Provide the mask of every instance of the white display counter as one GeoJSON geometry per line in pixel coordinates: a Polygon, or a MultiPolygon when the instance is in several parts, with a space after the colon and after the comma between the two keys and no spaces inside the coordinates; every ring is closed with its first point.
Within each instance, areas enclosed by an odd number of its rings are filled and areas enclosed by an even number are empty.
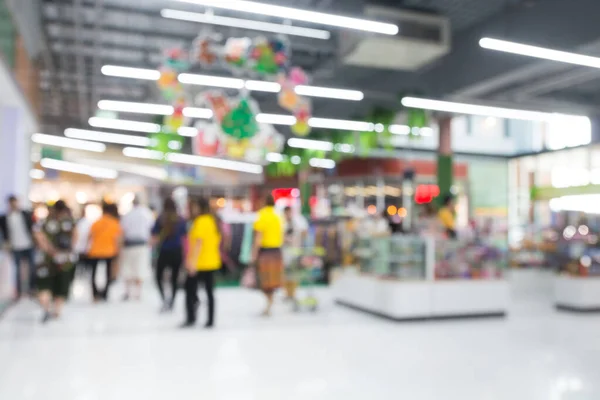
{"type": "Polygon", "coordinates": [[[600,312],[600,277],[576,277],[559,275],[554,278],[554,296],[555,306],[559,309],[567,311],[582,312],[600,312]]]}
{"type": "Polygon", "coordinates": [[[435,280],[410,281],[391,279],[384,279],[358,273],[354,271],[344,271],[332,285],[335,300],[339,304],[397,321],[410,320],[482,317],[500,317],[507,314],[509,303],[509,283],[505,280],[435,280]]]}
{"type": "Polygon", "coordinates": [[[11,302],[14,291],[14,278],[13,276],[14,270],[11,256],[6,252],[0,249],[0,312],[11,302]]]}

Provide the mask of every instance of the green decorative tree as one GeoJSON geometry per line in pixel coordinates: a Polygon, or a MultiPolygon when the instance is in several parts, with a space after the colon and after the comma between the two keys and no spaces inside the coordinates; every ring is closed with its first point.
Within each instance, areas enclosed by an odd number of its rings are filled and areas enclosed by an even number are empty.
{"type": "Polygon", "coordinates": [[[230,136],[238,140],[248,139],[254,137],[259,130],[259,127],[255,119],[255,116],[247,99],[242,99],[237,106],[224,117],[221,124],[221,128],[225,134],[230,136]]]}

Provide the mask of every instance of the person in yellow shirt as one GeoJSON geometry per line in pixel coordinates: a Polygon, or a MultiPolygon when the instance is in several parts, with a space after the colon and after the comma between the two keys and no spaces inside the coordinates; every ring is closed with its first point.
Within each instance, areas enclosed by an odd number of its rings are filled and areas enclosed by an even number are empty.
{"type": "Polygon", "coordinates": [[[447,236],[451,239],[456,239],[457,235],[455,228],[455,212],[454,197],[451,195],[446,195],[444,199],[443,205],[438,212],[438,217],[446,232],[447,236]]]}
{"type": "Polygon", "coordinates": [[[255,238],[254,237],[253,259],[256,263],[257,267],[259,285],[267,299],[267,306],[263,313],[264,316],[270,316],[273,303],[274,292],[282,286],[283,276],[283,266],[282,247],[284,240],[283,222],[281,217],[277,213],[274,207],[275,203],[272,196],[268,196],[265,202],[265,206],[258,213],[257,219],[254,224],[255,238]]]}
{"type": "Polygon", "coordinates": [[[215,302],[214,296],[215,272],[221,268],[220,242],[222,238],[220,222],[217,216],[211,212],[208,199],[200,198],[196,203],[191,205],[192,213],[195,217],[188,235],[189,246],[185,264],[188,274],[185,285],[186,301],[186,320],[182,326],[184,328],[193,326],[196,321],[196,317],[199,300],[197,292],[199,282],[203,283],[207,294],[208,306],[208,317],[205,327],[210,329],[214,324],[215,302]]]}

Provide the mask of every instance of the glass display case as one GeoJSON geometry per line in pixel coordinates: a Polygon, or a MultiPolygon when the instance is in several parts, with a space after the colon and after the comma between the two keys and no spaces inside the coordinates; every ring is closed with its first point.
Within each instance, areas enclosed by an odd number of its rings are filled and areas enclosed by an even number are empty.
{"type": "Polygon", "coordinates": [[[426,253],[427,243],[425,239],[417,236],[403,235],[392,235],[394,236],[362,238],[358,240],[358,244],[354,252],[361,272],[379,277],[400,279],[405,280],[419,280],[426,279],[426,253]]]}

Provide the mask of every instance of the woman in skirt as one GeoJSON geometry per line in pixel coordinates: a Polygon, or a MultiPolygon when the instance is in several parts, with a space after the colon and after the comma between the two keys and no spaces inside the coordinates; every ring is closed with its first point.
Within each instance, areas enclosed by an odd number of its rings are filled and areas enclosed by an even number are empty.
{"type": "Polygon", "coordinates": [[[283,266],[282,247],[284,240],[283,224],[282,219],[277,213],[274,207],[275,203],[272,196],[268,196],[265,202],[265,206],[258,213],[258,217],[254,225],[255,236],[254,243],[253,259],[256,263],[258,276],[259,287],[266,296],[267,302],[263,316],[270,316],[274,297],[274,292],[283,285],[283,266]]]}

